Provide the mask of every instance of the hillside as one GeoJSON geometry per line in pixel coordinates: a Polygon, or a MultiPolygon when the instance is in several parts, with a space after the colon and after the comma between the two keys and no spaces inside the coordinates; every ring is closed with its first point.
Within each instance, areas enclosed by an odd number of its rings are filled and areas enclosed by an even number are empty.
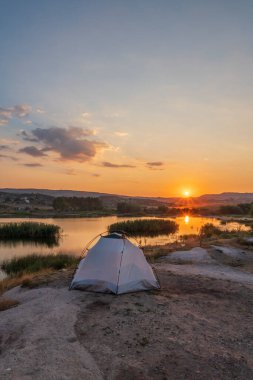
{"type": "Polygon", "coordinates": [[[253,193],[246,193],[226,192],[219,194],[205,194],[198,197],[183,198],[179,197],[148,197],[121,195],[87,191],[63,190],[40,189],[32,188],[19,189],[11,188],[2,188],[0,191],[0,203],[5,209],[8,204],[14,206],[23,208],[31,206],[35,207],[44,208],[52,208],[53,199],[57,197],[100,197],[105,207],[111,209],[116,208],[118,202],[126,201],[132,201],[137,204],[144,207],[156,207],[162,204],[173,207],[185,207],[189,208],[196,207],[218,207],[224,205],[235,205],[243,203],[249,203],[253,202],[253,193]]]}

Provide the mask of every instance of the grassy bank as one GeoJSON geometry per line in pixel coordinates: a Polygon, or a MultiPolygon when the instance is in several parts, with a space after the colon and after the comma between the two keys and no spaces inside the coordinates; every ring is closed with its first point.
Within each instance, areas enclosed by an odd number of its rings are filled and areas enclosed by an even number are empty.
{"type": "Polygon", "coordinates": [[[178,224],[173,221],[161,219],[142,219],[144,220],[136,219],[138,220],[120,222],[112,224],[108,227],[109,232],[118,231],[123,231],[127,233],[132,236],[148,236],[153,237],[151,236],[165,235],[177,232],[178,228],[178,224]]]}
{"type": "Polygon", "coordinates": [[[0,225],[0,241],[32,241],[40,243],[48,244],[49,245],[53,245],[57,244],[60,236],[60,227],[56,225],[43,223],[31,222],[23,222],[19,223],[8,223],[0,225]]]}
{"type": "Polygon", "coordinates": [[[47,284],[50,278],[54,277],[60,270],[67,269],[71,274],[81,258],[65,254],[60,254],[56,255],[52,254],[46,256],[32,254],[34,255],[29,255],[4,261],[1,265],[1,269],[5,271],[8,276],[1,281],[0,282],[0,295],[7,291],[7,290],[20,285],[26,287],[35,287],[43,284],[47,284]]]}
{"type": "Polygon", "coordinates": [[[4,261],[1,265],[1,269],[6,272],[6,274],[13,276],[21,275],[27,273],[33,273],[38,272],[42,270],[49,269],[57,270],[65,268],[76,265],[79,260],[77,257],[71,255],[63,254],[59,254],[55,255],[53,254],[45,255],[41,255],[34,254],[20,257],[15,257],[9,260],[4,261]]]}

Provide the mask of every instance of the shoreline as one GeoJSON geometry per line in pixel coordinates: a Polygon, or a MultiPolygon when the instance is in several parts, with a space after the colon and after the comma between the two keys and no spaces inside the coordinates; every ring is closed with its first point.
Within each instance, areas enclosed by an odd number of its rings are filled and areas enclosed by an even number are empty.
{"type": "MultiPolygon", "coordinates": [[[[214,261],[220,257],[210,249],[195,248],[189,251],[177,251],[159,258],[152,264],[161,282],[161,290],[132,293],[117,296],[109,294],[93,293],[67,289],[74,270],[68,269],[37,276],[21,285],[10,289],[2,296],[12,307],[0,313],[1,355],[0,376],[9,380],[14,378],[43,380],[47,378],[84,378],[88,380],[101,380],[106,378],[126,380],[130,378],[144,380],[179,379],[192,378],[199,380],[206,378],[215,378],[244,380],[253,376],[252,341],[251,337],[252,325],[253,275],[242,270],[214,261]],[[15,350],[16,356],[10,355],[15,350]]],[[[247,253],[253,258],[253,250],[247,253]]]]}
{"type": "MultiPolygon", "coordinates": [[[[136,214],[121,214],[114,212],[110,213],[96,213],[92,214],[68,213],[59,214],[51,213],[43,214],[45,213],[34,214],[30,214],[10,213],[0,214],[0,218],[29,218],[33,219],[38,218],[45,219],[50,218],[54,219],[82,218],[91,218],[108,217],[115,216],[121,218],[140,218],[144,217],[155,218],[168,218],[173,219],[182,217],[185,217],[185,214],[179,215],[151,214],[153,213],[147,214],[149,213],[143,214],[144,213],[136,214]]],[[[239,222],[253,222],[253,216],[231,215],[217,215],[209,214],[205,215],[197,214],[191,215],[189,211],[189,216],[193,218],[205,218],[216,219],[228,222],[238,221],[239,222]]]]}

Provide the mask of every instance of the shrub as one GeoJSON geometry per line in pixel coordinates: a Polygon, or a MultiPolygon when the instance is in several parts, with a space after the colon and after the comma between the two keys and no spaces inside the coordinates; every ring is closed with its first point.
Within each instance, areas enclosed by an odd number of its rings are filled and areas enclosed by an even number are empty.
{"type": "Polygon", "coordinates": [[[174,233],[178,230],[178,225],[175,221],[160,219],[136,219],[138,220],[120,222],[112,224],[108,228],[109,232],[118,231],[123,231],[133,236],[153,236],[164,235],[174,233]]]}
{"type": "Polygon", "coordinates": [[[200,236],[202,237],[209,238],[215,235],[221,235],[223,233],[219,228],[215,226],[211,223],[207,223],[203,225],[200,230],[200,236]]]}

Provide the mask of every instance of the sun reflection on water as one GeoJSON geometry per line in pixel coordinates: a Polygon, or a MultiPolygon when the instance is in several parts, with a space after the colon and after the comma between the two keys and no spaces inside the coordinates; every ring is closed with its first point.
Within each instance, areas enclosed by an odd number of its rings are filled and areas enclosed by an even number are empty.
{"type": "Polygon", "coordinates": [[[188,224],[190,220],[190,218],[187,214],[184,218],[185,225],[186,224],[188,224]]]}

